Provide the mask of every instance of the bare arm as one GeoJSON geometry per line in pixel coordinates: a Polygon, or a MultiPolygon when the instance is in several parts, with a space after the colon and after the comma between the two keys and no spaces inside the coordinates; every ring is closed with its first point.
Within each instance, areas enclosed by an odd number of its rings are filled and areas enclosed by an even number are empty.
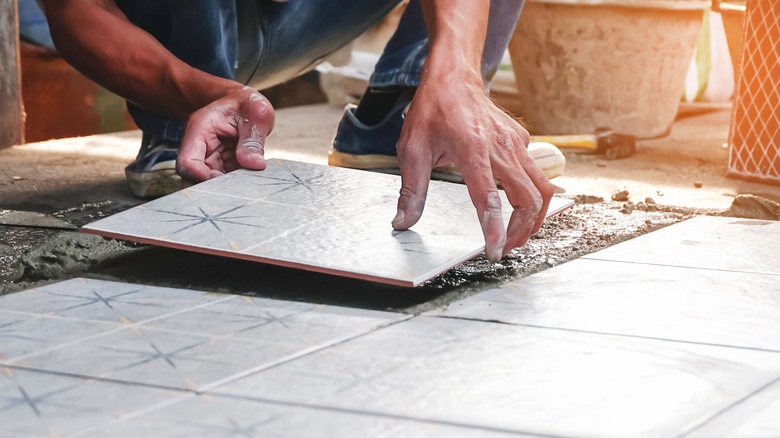
{"type": "Polygon", "coordinates": [[[185,120],[191,113],[217,99],[242,88],[241,84],[205,73],[191,67],[174,56],[151,35],[131,23],[112,0],[43,0],[44,8],[50,25],[52,36],[58,50],[67,61],[91,79],[140,106],[185,120]]]}
{"type": "Polygon", "coordinates": [[[274,112],[270,102],[257,92],[236,82],[214,76],[191,67],[177,58],[153,37],[130,22],[112,0],[43,0],[55,45],[66,60],[91,79],[140,106],[188,122],[177,160],[177,171],[183,177],[192,181],[201,181],[238,168],[265,169],[264,143],[274,124],[274,112]]]}
{"type": "Polygon", "coordinates": [[[512,249],[525,243],[541,226],[553,192],[552,186],[527,152],[529,134],[525,129],[495,106],[485,93],[481,72],[481,61],[489,17],[490,0],[422,0],[430,44],[429,56],[425,64],[420,85],[408,112],[398,147],[403,182],[398,205],[398,213],[392,224],[397,229],[406,229],[418,222],[423,210],[432,166],[454,163],[461,171],[481,223],[486,243],[486,254],[490,260],[497,261],[512,249]],[[503,185],[513,211],[508,227],[504,227],[501,203],[495,180],[503,185]]]}

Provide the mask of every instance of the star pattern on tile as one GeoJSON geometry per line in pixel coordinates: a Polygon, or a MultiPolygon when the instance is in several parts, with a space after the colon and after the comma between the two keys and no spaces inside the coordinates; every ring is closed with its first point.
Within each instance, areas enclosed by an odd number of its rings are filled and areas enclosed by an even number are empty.
{"type": "Polygon", "coordinates": [[[84,408],[77,408],[73,405],[71,400],[64,402],[57,402],[56,397],[66,393],[76,388],[79,384],[73,384],[53,390],[48,391],[41,394],[34,394],[27,390],[16,377],[12,369],[7,368],[0,370],[11,384],[13,388],[13,392],[6,391],[0,392],[0,412],[9,411],[16,408],[27,407],[36,417],[43,418],[43,407],[53,407],[76,410],[84,408]]]}
{"type": "Polygon", "coordinates": [[[157,361],[161,361],[167,364],[171,369],[178,369],[177,361],[183,361],[199,363],[209,363],[228,366],[229,362],[217,360],[208,360],[191,355],[185,354],[202,346],[208,344],[211,340],[207,338],[194,342],[172,350],[167,350],[159,347],[152,339],[142,333],[141,335],[147,342],[150,349],[146,350],[125,348],[120,348],[109,346],[101,346],[100,349],[110,351],[129,358],[130,362],[123,365],[110,371],[109,374],[116,373],[128,370],[157,361]]]}

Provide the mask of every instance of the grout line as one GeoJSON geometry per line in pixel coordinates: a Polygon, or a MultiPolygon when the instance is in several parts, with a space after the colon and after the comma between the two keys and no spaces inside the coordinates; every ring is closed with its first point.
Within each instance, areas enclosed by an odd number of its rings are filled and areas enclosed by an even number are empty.
{"type": "Polygon", "coordinates": [[[514,326],[561,331],[630,338],[670,342],[715,347],[736,349],[769,353],[780,354],[780,350],[776,350],[767,348],[740,346],[734,345],[713,343],[647,336],[589,330],[569,328],[520,323],[497,320],[491,320],[469,317],[445,315],[423,315],[432,318],[440,318],[461,320],[474,322],[493,323],[514,326]]]}
{"type": "Polygon", "coordinates": [[[700,270],[721,272],[738,273],[756,275],[780,276],[780,273],[747,271],[732,269],[712,268],[692,266],[675,265],[671,264],[657,263],[637,261],[632,261],[609,259],[590,257],[590,255],[586,255],[579,258],[579,260],[584,260],[608,262],[642,265],[669,267],[685,269],[691,269],[700,270]]]}
{"type": "Polygon", "coordinates": [[[676,436],[679,437],[685,437],[711,423],[721,416],[725,415],[730,411],[734,409],[776,384],[780,383],[780,377],[778,377],[761,386],[711,415],[711,416],[692,428],[676,436]]]}
{"type": "Polygon", "coordinates": [[[496,427],[478,425],[445,420],[419,418],[383,412],[367,411],[334,406],[322,405],[299,402],[292,402],[256,397],[215,393],[210,393],[210,395],[218,397],[249,401],[259,402],[282,406],[305,408],[322,411],[343,413],[371,417],[379,417],[397,420],[428,424],[433,424],[445,426],[472,429],[514,435],[531,436],[541,438],[568,438],[563,435],[555,435],[496,427]]]}
{"type": "Polygon", "coordinates": [[[330,342],[321,344],[292,354],[273,361],[227,377],[222,379],[199,387],[195,390],[198,394],[202,394],[213,389],[241,379],[251,375],[257,374],[293,361],[345,343],[350,341],[376,332],[383,329],[415,318],[415,316],[410,315],[381,325],[357,334],[334,339],[330,342]]]}
{"type": "Polygon", "coordinates": [[[195,390],[185,388],[133,381],[115,379],[107,377],[52,370],[41,369],[22,365],[4,364],[0,364],[0,368],[4,367],[17,370],[41,374],[80,379],[86,381],[96,381],[124,385],[129,386],[172,391],[190,394],[196,394],[195,390]]]}

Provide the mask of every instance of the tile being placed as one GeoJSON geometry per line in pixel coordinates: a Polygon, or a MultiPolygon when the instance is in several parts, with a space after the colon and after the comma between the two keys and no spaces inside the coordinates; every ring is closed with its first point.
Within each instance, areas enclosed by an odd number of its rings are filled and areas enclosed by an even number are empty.
{"type": "Polygon", "coordinates": [[[775,438],[780,436],[780,378],[773,384],[731,408],[700,427],[687,436],[693,438],[723,437],[746,438],[775,438]]]}
{"type": "Polygon", "coordinates": [[[168,438],[208,437],[213,438],[253,437],[262,438],[270,437],[309,438],[331,437],[414,438],[455,438],[459,437],[478,438],[505,438],[519,435],[468,427],[462,427],[407,419],[378,416],[357,412],[335,411],[241,399],[213,396],[200,396],[185,400],[128,420],[114,423],[94,430],[83,437],[96,438],[100,437],[129,438],[159,436],[162,430],[168,438]]]}
{"type": "Polygon", "coordinates": [[[211,390],[215,393],[404,417],[543,435],[566,436],[672,436],[691,427],[780,376],[780,354],[768,352],[547,329],[446,318],[421,316],[211,390]]]}
{"type": "Polygon", "coordinates": [[[579,259],[472,296],[429,314],[482,320],[618,334],[780,351],[780,278],[774,275],[698,269],[583,259],[579,259]]]}
{"type": "Polygon", "coordinates": [[[134,323],[218,301],[233,298],[231,296],[188,290],[148,286],[82,278],[77,278],[17,293],[0,296],[0,309],[43,315],[52,315],[71,318],[122,323],[134,323]]]}
{"type": "Polygon", "coordinates": [[[188,395],[181,392],[72,377],[14,369],[0,366],[0,437],[55,437],[66,436],[113,421],[125,416],[176,401],[188,395]]]}
{"type": "Polygon", "coordinates": [[[780,248],[780,222],[719,217],[700,216],[589,255],[584,258],[699,268],[739,271],[780,275],[780,265],[777,248],[780,248]]]}
{"type": "MultiPolygon", "coordinates": [[[[389,223],[395,215],[400,177],[369,172],[279,160],[269,160],[267,169],[261,172],[239,170],[82,227],[85,232],[165,246],[405,286],[415,286],[484,251],[482,231],[465,186],[441,182],[431,182],[423,218],[410,230],[396,233],[389,223]]],[[[555,198],[547,215],[555,214],[571,206],[572,201],[555,198]]],[[[504,196],[504,206],[510,205],[504,196]]],[[[511,212],[505,211],[507,221],[511,212]]]]}

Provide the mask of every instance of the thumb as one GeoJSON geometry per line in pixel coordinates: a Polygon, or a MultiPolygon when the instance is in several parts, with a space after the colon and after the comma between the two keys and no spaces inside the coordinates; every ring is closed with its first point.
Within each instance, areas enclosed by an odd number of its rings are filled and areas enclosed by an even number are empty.
{"type": "Polygon", "coordinates": [[[274,110],[268,100],[258,93],[252,93],[246,101],[242,103],[237,114],[238,140],[236,147],[236,160],[242,168],[257,170],[263,170],[267,166],[264,157],[264,148],[266,138],[273,128],[275,121],[274,110]]]}
{"type": "Polygon", "coordinates": [[[401,169],[402,185],[398,202],[398,209],[396,217],[392,221],[393,228],[397,230],[406,230],[418,222],[423,212],[430,180],[432,165],[432,158],[426,148],[415,147],[408,142],[404,141],[398,144],[397,151],[401,169]]]}

